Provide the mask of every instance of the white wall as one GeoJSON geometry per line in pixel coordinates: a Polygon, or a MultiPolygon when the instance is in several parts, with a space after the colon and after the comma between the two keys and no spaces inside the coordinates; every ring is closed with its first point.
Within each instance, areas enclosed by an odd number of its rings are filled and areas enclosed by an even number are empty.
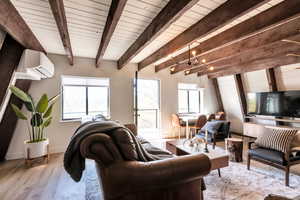
{"type": "MultiPolygon", "coordinates": [[[[132,86],[136,64],[130,64],[121,70],[117,70],[116,62],[107,61],[103,61],[99,68],[95,68],[95,60],[86,58],[74,58],[74,66],[69,66],[66,56],[50,54],[48,58],[55,64],[56,72],[53,78],[40,81],[34,81],[29,91],[35,100],[43,93],[47,93],[49,97],[56,95],[60,89],[60,79],[61,75],[89,76],[94,77],[110,77],[111,99],[111,115],[112,119],[118,120],[123,123],[133,123],[133,90],[132,86]]],[[[139,78],[159,79],[161,84],[161,115],[162,133],[167,136],[171,131],[170,119],[170,115],[177,112],[178,103],[177,92],[177,86],[179,82],[192,83],[196,83],[203,87],[206,87],[204,97],[205,113],[210,113],[215,112],[215,94],[207,78],[200,78],[195,75],[185,76],[181,73],[176,74],[171,76],[168,69],[155,73],[152,65],[139,72],[139,78]]],[[[60,122],[61,115],[60,114],[61,106],[58,102],[53,110],[53,123],[45,130],[50,140],[50,152],[63,152],[66,148],[69,141],[74,131],[80,124],[79,122],[60,122]]],[[[23,141],[27,138],[25,122],[19,120],[6,157],[8,159],[13,159],[23,157],[23,141]]]]}
{"type": "Polygon", "coordinates": [[[226,112],[227,118],[231,123],[230,127],[231,131],[241,133],[243,128],[242,112],[241,109],[239,102],[237,90],[235,84],[234,77],[232,76],[226,76],[224,77],[218,78],[218,82],[222,100],[225,112],[226,112]]]}

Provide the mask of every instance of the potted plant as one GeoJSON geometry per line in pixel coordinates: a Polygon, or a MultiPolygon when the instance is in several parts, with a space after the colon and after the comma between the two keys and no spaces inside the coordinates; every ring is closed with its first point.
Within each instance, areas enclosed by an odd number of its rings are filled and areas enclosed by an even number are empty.
{"type": "Polygon", "coordinates": [[[45,136],[44,129],[51,124],[52,116],[51,117],[52,110],[57,98],[60,95],[57,95],[49,99],[47,95],[44,93],[36,104],[31,96],[15,86],[11,86],[10,89],[13,94],[21,100],[22,100],[26,108],[30,112],[30,116],[26,116],[15,104],[11,104],[12,108],[19,119],[28,121],[26,122],[29,136],[29,140],[24,141],[25,149],[25,154],[28,160],[29,159],[35,158],[47,155],[48,151],[47,152],[47,147],[49,143],[49,139],[45,136]]]}

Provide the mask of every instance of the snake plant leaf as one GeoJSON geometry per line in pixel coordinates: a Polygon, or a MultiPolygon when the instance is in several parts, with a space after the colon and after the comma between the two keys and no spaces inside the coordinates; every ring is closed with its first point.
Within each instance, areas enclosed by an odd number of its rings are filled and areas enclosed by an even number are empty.
{"type": "Polygon", "coordinates": [[[52,110],[54,103],[50,105],[47,109],[43,116],[43,118],[47,118],[51,115],[52,111],[52,110]]]}
{"type": "Polygon", "coordinates": [[[48,98],[46,94],[42,95],[42,96],[38,102],[36,107],[36,111],[40,113],[44,113],[46,110],[48,106],[48,98]]]}
{"type": "Polygon", "coordinates": [[[32,98],[31,100],[30,96],[20,89],[14,86],[10,86],[10,89],[12,93],[20,99],[25,102],[31,103],[31,102],[32,98]]]}
{"type": "Polygon", "coordinates": [[[29,94],[30,99],[31,97],[31,102],[24,102],[24,104],[28,111],[33,112],[34,112],[34,106],[33,108],[34,102],[33,104],[33,99],[29,94]]]}
{"type": "Polygon", "coordinates": [[[50,104],[50,102],[54,104],[61,94],[61,92],[56,95],[50,98],[48,101],[50,104]]]}
{"type": "Polygon", "coordinates": [[[43,123],[43,127],[47,127],[51,124],[52,118],[51,116],[50,118],[49,118],[43,123]]]}
{"type": "Polygon", "coordinates": [[[27,120],[27,118],[22,112],[15,104],[11,104],[13,110],[17,116],[19,118],[23,120],[27,120]]]}
{"type": "Polygon", "coordinates": [[[42,117],[40,113],[36,113],[32,116],[31,121],[31,125],[34,127],[39,127],[43,122],[43,121],[42,117]]]}

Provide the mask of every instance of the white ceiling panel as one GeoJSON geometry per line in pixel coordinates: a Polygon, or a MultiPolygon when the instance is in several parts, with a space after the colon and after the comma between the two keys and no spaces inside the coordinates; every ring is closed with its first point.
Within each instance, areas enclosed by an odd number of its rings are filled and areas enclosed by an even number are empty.
{"type": "MultiPolygon", "coordinates": [[[[96,56],[110,6],[112,0],[64,0],[65,9],[72,48],[74,56],[95,58],[96,56]]],[[[111,40],[105,53],[104,59],[111,60],[118,60],[121,56],[139,36],[168,2],[168,0],[128,0],[111,40]]],[[[49,5],[48,0],[11,0],[24,19],[48,53],[65,54],[58,30],[49,5]]],[[[136,56],[131,62],[138,62],[147,57],[181,33],[204,17],[225,2],[227,0],[201,0],[176,21],[136,56]]],[[[273,0],[253,11],[203,38],[199,38],[197,43],[193,43],[192,47],[199,45],[199,43],[237,24],[242,22],[275,5],[284,0],[273,0]]],[[[172,54],[174,56],[187,50],[187,46],[172,54]]],[[[168,58],[164,58],[157,62],[162,62],[168,58]]]]}

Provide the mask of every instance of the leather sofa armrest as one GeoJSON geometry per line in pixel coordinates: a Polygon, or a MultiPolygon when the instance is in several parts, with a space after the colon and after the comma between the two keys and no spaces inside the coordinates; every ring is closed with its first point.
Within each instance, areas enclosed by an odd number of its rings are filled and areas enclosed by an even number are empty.
{"type": "Polygon", "coordinates": [[[292,199],[281,196],[275,195],[268,195],[268,196],[263,199],[266,200],[292,200],[292,199]]]}
{"type": "Polygon", "coordinates": [[[123,160],[120,154],[111,137],[106,134],[100,133],[96,134],[95,134],[85,137],[87,138],[84,138],[80,145],[80,149],[81,155],[85,158],[92,159],[104,166],[107,166],[115,162],[121,161],[123,160]]]}
{"type": "Polygon", "coordinates": [[[210,172],[211,166],[210,160],[206,155],[202,154],[192,155],[182,156],[164,160],[145,162],[132,161],[116,163],[112,165],[105,169],[105,180],[110,182],[108,190],[108,194],[110,194],[115,197],[123,194],[142,191],[152,189],[156,189],[189,182],[199,179],[199,180],[210,172]]]}

